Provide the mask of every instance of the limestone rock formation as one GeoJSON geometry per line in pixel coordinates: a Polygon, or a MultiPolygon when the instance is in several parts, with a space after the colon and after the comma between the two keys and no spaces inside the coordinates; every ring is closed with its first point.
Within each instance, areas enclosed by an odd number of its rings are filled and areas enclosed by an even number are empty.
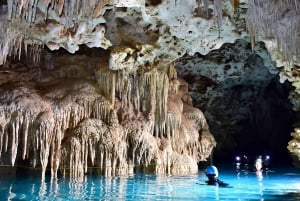
{"type": "Polygon", "coordinates": [[[98,172],[107,176],[122,175],[128,175],[133,172],[133,168],[148,172],[153,172],[159,174],[195,174],[198,170],[197,162],[206,160],[215,145],[214,139],[210,133],[204,115],[200,110],[193,107],[187,89],[187,85],[183,80],[179,80],[172,65],[162,69],[152,66],[141,68],[137,71],[119,70],[113,71],[108,68],[108,56],[69,55],[61,52],[59,56],[51,55],[52,65],[49,69],[49,53],[41,58],[46,64],[36,68],[29,68],[21,63],[14,64],[9,62],[10,66],[1,70],[1,85],[0,89],[1,115],[0,151],[2,164],[8,163],[14,166],[19,164],[36,166],[41,167],[43,177],[47,168],[51,169],[52,177],[56,179],[58,171],[65,174],[69,174],[73,177],[81,177],[89,168],[94,167],[98,172]]]}
{"type": "MultiPolygon", "coordinates": [[[[299,127],[296,127],[292,133],[293,134],[291,134],[293,138],[290,142],[289,140],[288,148],[290,152],[294,154],[296,158],[300,158],[300,132],[299,127]]],[[[299,167],[300,167],[300,165],[299,160],[295,160],[295,165],[299,167]]]]}
{"type": "Polygon", "coordinates": [[[235,13],[231,2],[214,1],[160,1],[110,0],[88,1],[82,0],[60,1],[20,1],[8,0],[7,2],[1,1],[0,62],[3,66],[1,94],[1,161],[8,161],[13,165],[22,159],[28,159],[28,165],[41,165],[43,176],[47,167],[51,167],[52,177],[56,178],[58,169],[75,177],[81,176],[92,166],[98,167],[99,172],[106,175],[127,175],[133,171],[133,167],[157,173],[190,174],[198,172],[197,162],[208,158],[215,144],[214,139],[210,133],[205,118],[200,110],[193,108],[186,83],[177,79],[176,71],[172,68],[172,62],[187,51],[191,54],[199,51],[204,54],[226,42],[231,42],[242,33],[236,33],[234,23],[229,17],[235,13]],[[44,45],[52,51],[62,48],[73,54],[79,51],[81,45],[106,49],[108,54],[90,57],[80,56],[54,56],[50,53],[43,53],[44,45]],[[14,66],[14,58],[21,60],[26,58],[26,62],[14,66]]]}
{"type": "Polygon", "coordinates": [[[212,2],[207,0],[201,1],[190,0],[186,1],[168,0],[161,1],[135,0],[99,0],[95,1],[75,0],[66,1],[62,0],[56,1],[52,0],[20,1],[8,0],[7,3],[2,3],[0,41],[1,46],[0,64],[5,63],[6,57],[10,55],[18,55],[22,47],[26,49],[27,45],[45,45],[52,50],[63,48],[71,53],[75,53],[79,49],[79,45],[84,44],[90,47],[111,48],[115,50],[112,58],[128,56],[140,63],[155,62],[163,65],[181,56],[188,51],[191,55],[198,51],[206,55],[210,50],[219,48],[225,42],[232,42],[241,35],[245,34],[245,30],[236,31],[235,24],[245,19],[244,15],[233,18],[234,14],[238,13],[229,1],[224,2],[220,0],[212,2]]]}
{"type": "Polygon", "coordinates": [[[298,0],[286,0],[279,2],[272,0],[271,1],[265,0],[258,1],[254,0],[249,1],[246,22],[247,20],[247,26],[252,37],[252,43],[255,43],[255,41],[264,41],[268,50],[273,58],[277,63],[278,66],[285,66],[286,70],[284,71],[289,71],[293,66],[294,64],[299,65],[300,60],[299,57],[300,56],[299,47],[300,43],[299,38],[300,27],[299,23],[300,19],[300,11],[299,7],[300,3],[298,0]]]}

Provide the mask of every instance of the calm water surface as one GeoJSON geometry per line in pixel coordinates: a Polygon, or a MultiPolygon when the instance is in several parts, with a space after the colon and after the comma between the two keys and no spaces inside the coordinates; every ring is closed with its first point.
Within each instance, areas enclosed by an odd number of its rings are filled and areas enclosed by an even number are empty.
{"type": "Polygon", "coordinates": [[[284,169],[275,169],[268,172],[264,172],[260,175],[255,172],[238,172],[233,168],[227,168],[225,169],[219,168],[219,179],[229,184],[227,187],[209,186],[205,184],[206,178],[202,171],[198,175],[188,176],[161,176],[137,174],[127,178],[106,178],[98,176],[87,176],[82,180],[59,179],[54,182],[47,178],[45,182],[41,182],[38,176],[6,174],[3,170],[0,173],[0,200],[46,200],[60,201],[85,200],[101,200],[105,201],[130,200],[147,201],[163,200],[186,201],[194,201],[199,200],[206,201],[219,200],[223,201],[244,200],[273,201],[277,200],[284,201],[294,201],[300,200],[300,170],[288,168],[284,169]]]}

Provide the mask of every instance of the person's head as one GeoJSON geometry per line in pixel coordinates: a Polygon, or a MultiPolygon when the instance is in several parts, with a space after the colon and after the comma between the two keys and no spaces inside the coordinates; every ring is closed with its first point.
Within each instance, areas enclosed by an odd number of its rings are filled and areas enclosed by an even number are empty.
{"type": "Polygon", "coordinates": [[[207,177],[211,180],[212,179],[216,179],[218,176],[218,170],[215,166],[211,165],[209,166],[208,166],[205,172],[207,177]]]}

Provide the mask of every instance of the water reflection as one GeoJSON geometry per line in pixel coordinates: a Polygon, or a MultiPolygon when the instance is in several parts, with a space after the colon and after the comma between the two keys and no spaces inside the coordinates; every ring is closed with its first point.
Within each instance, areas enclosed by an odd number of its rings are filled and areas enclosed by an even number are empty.
{"type": "Polygon", "coordinates": [[[219,191],[219,186],[216,186],[215,189],[215,196],[216,200],[220,200],[219,191]]]}
{"type": "Polygon", "coordinates": [[[258,172],[251,171],[247,174],[242,174],[237,178],[236,173],[234,169],[225,172],[220,168],[220,178],[230,185],[228,187],[212,186],[206,185],[206,177],[204,173],[190,176],[161,176],[137,174],[129,177],[118,177],[106,178],[97,176],[87,175],[80,179],[62,179],[52,180],[46,178],[43,182],[35,176],[22,176],[12,175],[12,177],[2,177],[0,171],[0,200],[48,200],[58,201],[89,200],[138,200],[142,201],[159,200],[169,201],[173,200],[180,201],[190,201],[203,200],[207,201],[216,200],[268,200],[272,201],[279,200],[294,200],[300,198],[300,174],[297,172],[286,174],[278,173],[277,171],[271,172],[262,171],[258,172]]]}
{"type": "Polygon", "coordinates": [[[262,171],[256,171],[256,176],[259,182],[262,182],[263,178],[263,174],[262,171]]]}
{"type": "Polygon", "coordinates": [[[237,177],[240,177],[241,174],[248,174],[250,173],[249,160],[247,156],[245,155],[241,156],[243,157],[237,156],[236,155],[235,161],[236,159],[235,164],[235,166],[237,174],[237,177]]]}
{"type": "Polygon", "coordinates": [[[54,181],[53,179],[50,183],[49,196],[52,197],[56,197],[56,196],[58,193],[59,186],[57,180],[55,179],[54,181]]]}
{"type": "Polygon", "coordinates": [[[263,195],[263,175],[262,171],[256,171],[256,175],[258,180],[259,193],[261,197],[261,201],[265,200],[263,198],[264,193],[263,195]]]}

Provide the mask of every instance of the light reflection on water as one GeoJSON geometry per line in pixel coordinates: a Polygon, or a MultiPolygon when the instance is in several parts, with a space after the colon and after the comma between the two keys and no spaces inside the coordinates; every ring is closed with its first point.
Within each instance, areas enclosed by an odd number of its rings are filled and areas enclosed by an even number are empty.
{"type": "Polygon", "coordinates": [[[51,200],[55,201],[76,200],[101,200],[105,201],[124,200],[165,200],[188,201],[202,200],[206,201],[217,200],[244,200],[271,201],[280,200],[284,201],[295,200],[300,200],[300,174],[299,170],[293,169],[285,169],[261,173],[249,172],[243,172],[239,174],[234,170],[226,169],[219,169],[220,179],[229,184],[229,187],[209,186],[205,184],[206,178],[202,171],[198,175],[186,176],[161,176],[137,174],[131,177],[124,177],[107,178],[96,176],[85,176],[82,180],[70,179],[60,179],[51,182],[47,178],[45,182],[41,182],[37,176],[20,176],[4,174],[1,168],[0,177],[0,200],[37,200],[46,201],[51,200]]]}

